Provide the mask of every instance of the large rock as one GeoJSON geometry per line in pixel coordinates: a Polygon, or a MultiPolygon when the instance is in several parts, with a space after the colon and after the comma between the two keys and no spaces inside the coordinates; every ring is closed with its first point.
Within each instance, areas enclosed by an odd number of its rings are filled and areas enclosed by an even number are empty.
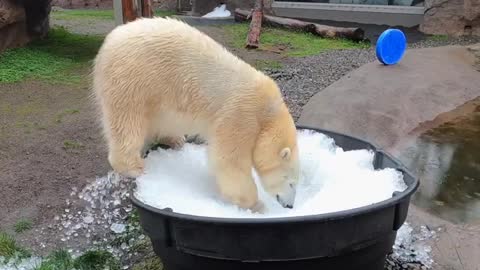
{"type": "Polygon", "coordinates": [[[50,0],[25,0],[21,1],[7,0],[0,0],[0,52],[8,48],[12,48],[22,46],[26,44],[33,39],[43,37],[48,33],[49,26],[50,0]]]}
{"type": "Polygon", "coordinates": [[[420,25],[420,30],[428,34],[445,34],[457,36],[462,35],[480,35],[480,0],[425,0],[425,6],[426,10],[424,18],[424,22],[420,25]]]}
{"type": "Polygon", "coordinates": [[[404,58],[399,64],[392,66],[383,66],[378,61],[367,64],[348,74],[311,98],[305,107],[299,120],[299,124],[327,129],[360,137],[370,141],[390,151],[395,149],[404,144],[406,139],[422,124],[430,122],[440,114],[451,111],[467,102],[480,96],[480,73],[475,70],[475,58],[465,47],[455,46],[408,50],[404,58]]]}
{"type": "Polygon", "coordinates": [[[27,32],[25,11],[23,7],[16,5],[12,2],[8,0],[0,0],[0,52],[8,48],[22,46],[31,40],[27,32]]]}

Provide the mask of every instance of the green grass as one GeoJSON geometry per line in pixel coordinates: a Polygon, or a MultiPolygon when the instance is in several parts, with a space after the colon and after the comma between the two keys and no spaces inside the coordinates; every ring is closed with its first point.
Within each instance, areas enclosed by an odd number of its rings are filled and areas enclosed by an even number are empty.
{"type": "Polygon", "coordinates": [[[65,250],[59,250],[51,253],[42,263],[36,270],[69,270],[73,269],[80,270],[102,270],[106,269],[113,270],[120,270],[120,265],[119,261],[114,258],[112,254],[106,251],[100,250],[94,250],[88,251],[79,257],[75,259],[65,250]]]}
{"type": "MultiPolygon", "coordinates": [[[[109,252],[105,250],[91,250],[86,252],[82,255],[75,259],[73,259],[70,253],[64,250],[57,250],[50,253],[50,255],[44,258],[42,262],[35,270],[69,270],[73,269],[80,270],[102,270],[106,269],[111,270],[121,270],[121,263],[109,252]]],[[[0,263],[0,264],[11,259],[11,258],[22,259],[30,257],[30,253],[18,245],[13,237],[0,231],[0,257],[7,259],[0,263]]],[[[162,268],[147,268],[145,269],[156,270],[162,268]]],[[[154,265],[149,262],[149,265],[154,265]]]]}
{"type": "Polygon", "coordinates": [[[449,35],[430,35],[432,36],[428,36],[427,39],[435,41],[447,41],[449,37],[447,36],[449,35]]]}
{"type": "MultiPolygon", "coordinates": [[[[370,44],[363,42],[356,42],[345,39],[333,39],[321,38],[310,33],[299,32],[269,27],[262,27],[262,32],[260,38],[260,49],[267,50],[283,50],[283,54],[294,57],[300,57],[319,54],[320,53],[329,50],[347,49],[358,48],[368,48],[370,44]]],[[[223,26],[226,31],[231,37],[233,46],[239,48],[244,48],[249,26],[247,23],[238,23],[235,24],[223,26]]]]}
{"type": "Polygon", "coordinates": [[[31,221],[27,220],[20,220],[14,225],[14,229],[16,233],[21,233],[30,230],[32,228],[32,224],[31,221]]]}
{"type": "Polygon", "coordinates": [[[18,245],[15,239],[11,236],[3,232],[0,232],[0,257],[3,257],[7,259],[14,257],[17,257],[22,258],[30,256],[29,252],[18,245]]]}
{"type": "Polygon", "coordinates": [[[98,250],[92,250],[94,251],[89,251],[85,253],[74,261],[74,268],[77,270],[103,270],[108,267],[109,270],[120,270],[120,263],[114,258],[112,254],[106,251],[98,250]]]}
{"type": "Polygon", "coordinates": [[[84,145],[82,143],[75,141],[69,140],[65,140],[63,143],[63,148],[66,150],[71,150],[80,149],[84,148],[84,145]]]}
{"type": "Polygon", "coordinates": [[[154,15],[158,17],[163,17],[172,16],[176,14],[176,12],[163,10],[154,10],[154,15]]]}
{"type": "Polygon", "coordinates": [[[112,20],[114,19],[114,15],[113,10],[90,9],[73,9],[71,10],[63,10],[53,11],[51,12],[51,16],[55,19],[67,20],[78,19],[95,19],[108,20],[112,20]]]}
{"type": "MultiPolygon", "coordinates": [[[[109,20],[114,20],[114,10],[88,9],[77,9],[75,10],[63,10],[55,11],[51,12],[51,16],[55,19],[64,20],[77,20],[86,19],[109,20]]],[[[154,15],[158,17],[163,17],[175,15],[175,12],[162,10],[154,10],[154,15]]]]}
{"type": "Polygon", "coordinates": [[[36,270],[69,270],[73,268],[74,263],[70,253],[64,250],[59,250],[51,253],[41,264],[36,270]]]}
{"type": "Polygon", "coordinates": [[[103,40],[104,37],[80,35],[70,33],[63,28],[53,28],[46,39],[33,42],[26,47],[8,50],[0,55],[0,83],[12,83],[21,81],[27,78],[32,78],[54,83],[78,84],[82,82],[83,77],[79,75],[78,70],[85,67],[95,56],[103,40]]]}

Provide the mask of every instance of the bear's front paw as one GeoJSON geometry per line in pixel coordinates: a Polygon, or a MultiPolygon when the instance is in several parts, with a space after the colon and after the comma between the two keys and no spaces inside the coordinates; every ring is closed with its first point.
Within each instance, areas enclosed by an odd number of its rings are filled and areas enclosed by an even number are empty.
{"type": "Polygon", "coordinates": [[[144,173],[144,169],[143,165],[142,165],[131,169],[125,172],[124,173],[125,176],[129,178],[137,178],[143,174],[144,173]]]}
{"type": "Polygon", "coordinates": [[[184,146],[185,142],[185,138],[183,137],[164,137],[160,139],[160,141],[161,143],[166,145],[173,149],[177,150],[182,148],[184,146]]]}
{"type": "Polygon", "coordinates": [[[251,209],[252,213],[255,213],[264,214],[266,210],[265,207],[264,203],[263,202],[259,200],[256,205],[254,205],[251,209]]]}

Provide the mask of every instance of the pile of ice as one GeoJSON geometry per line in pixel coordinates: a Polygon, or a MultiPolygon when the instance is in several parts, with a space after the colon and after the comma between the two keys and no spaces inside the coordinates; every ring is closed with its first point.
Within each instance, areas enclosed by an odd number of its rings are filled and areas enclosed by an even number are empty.
{"type": "Polygon", "coordinates": [[[3,257],[0,256],[0,270],[36,270],[40,267],[42,260],[41,258],[37,257],[31,257],[22,259],[14,258],[7,259],[3,257]]]}
{"type": "Polygon", "coordinates": [[[70,198],[65,200],[65,208],[52,219],[52,223],[38,231],[37,243],[40,248],[56,249],[60,246],[71,253],[75,258],[92,247],[100,247],[110,252],[116,257],[125,261],[136,254],[129,249],[145,239],[145,235],[141,234],[138,222],[130,222],[126,219],[132,216],[133,208],[129,200],[129,191],[134,184],[132,180],[111,172],[106,176],[97,178],[80,190],[75,187],[71,190],[70,198]],[[135,240],[125,236],[135,236],[135,240]]]}
{"type": "Polygon", "coordinates": [[[394,191],[404,191],[407,187],[400,172],[391,168],[379,170],[375,170],[373,166],[374,152],[366,150],[345,151],[336,145],[333,139],[323,134],[308,130],[300,130],[298,134],[298,139],[301,167],[301,175],[294,208],[288,209],[281,207],[275,199],[265,193],[254,171],[252,170],[258,187],[260,200],[265,204],[265,210],[263,214],[255,213],[241,209],[221,199],[217,191],[213,175],[207,170],[206,145],[187,144],[180,150],[157,150],[150,153],[146,160],[146,173],[137,179],[137,188],[134,195],[141,201],[156,208],[172,208],[174,212],[200,216],[223,217],[262,218],[313,215],[350,209],[369,205],[391,198],[394,191]]]}
{"type": "Polygon", "coordinates": [[[207,18],[220,18],[229,17],[231,16],[231,12],[230,11],[226,9],[226,5],[224,4],[214,8],[214,10],[202,16],[202,17],[207,18]]]}
{"type": "Polygon", "coordinates": [[[395,260],[404,264],[407,263],[418,263],[427,268],[431,268],[434,262],[430,255],[432,250],[426,241],[436,237],[436,232],[427,228],[426,226],[420,226],[419,230],[415,231],[410,225],[409,223],[404,223],[402,227],[397,231],[397,235],[395,243],[393,247],[393,251],[391,258],[395,260]]]}

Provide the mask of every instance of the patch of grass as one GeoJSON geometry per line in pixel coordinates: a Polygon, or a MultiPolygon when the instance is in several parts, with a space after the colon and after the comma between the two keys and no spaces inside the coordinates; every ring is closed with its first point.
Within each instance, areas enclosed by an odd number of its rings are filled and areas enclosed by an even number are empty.
{"type": "Polygon", "coordinates": [[[74,263],[70,253],[64,250],[59,250],[51,253],[41,264],[36,270],[69,270],[73,268],[74,263]]]}
{"type": "Polygon", "coordinates": [[[449,37],[447,36],[449,35],[431,35],[430,37],[429,35],[427,39],[434,41],[447,41],[449,37]]]}
{"type": "Polygon", "coordinates": [[[24,258],[30,256],[30,253],[26,250],[18,245],[15,239],[11,236],[3,232],[0,232],[0,257],[3,257],[7,259],[14,257],[24,258]]]}
{"type": "Polygon", "coordinates": [[[113,20],[114,18],[114,14],[113,10],[109,9],[110,10],[92,9],[73,9],[71,10],[63,10],[53,11],[51,12],[51,16],[55,19],[65,20],[80,19],[92,19],[109,20],[113,20]]]}
{"type": "MultiPolygon", "coordinates": [[[[63,20],[79,20],[83,19],[110,20],[114,20],[114,11],[110,9],[109,10],[95,9],[77,9],[73,10],[65,10],[51,11],[51,15],[54,19],[63,20]]],[[[176,13],[172,11],[160,10],[154,10],[154,15],[158,17],[163,17],[175,15],[176,13]]]]}
{"type": "MultiPolygon", "coordinates": [[[[333,39],[321,38],[310,33],[299,32],[269,27],[262,27],[262,32],[260,38],[260,49],[265,50],[269,50],[282,51],[282,54],[294,57],[300,57],[319,54],[320,53],[329,50],[347,49],[358,48],[368,48],[371,44],[364,42],[356,42],[345,39],[333,39]]],[[[233,46],[239,48],[244,48],[246,37],[248,32],[249,24],[245,23],[238,23],[234,24],[222,26],[231,37],[233,46]]]]}
{"type": "Polygon", "coordinates": [[[106,269],[113,270],[120,270],[120,263],[113,256],[110,252],[102,250],[94,250],[88,251],[79,257],[75,259],[73,259],[70,253],[64,250],[59,250],[51,253],[42,263],[36,270],[69,270],[73,269],[80,270],[102,270],[106,269]]]}
{"type": "Polygon", "coordinates": [[[158,257],[151,257],[153,258],[148,258],[148,259],[134,266],[133,265],[133,270],[161,270],[163,269],[163,265],[161,261],[158,257]]]}
{"type": "Polygon", "coordinates": [[[30,230],[32,227],[32,222],[28,220],[20,220],[14,225],[14,229],[16,233],[21,233],[30,230]]]}
{"type": "Polygon", "coordinates": [[[97,250],[93,250],[85,253],[74,261],[74,268],[78,270],[102,270],[106,269],[113,270],[120,270],[120,265],[119,261],[115,259],[113,255],[107,251],[97,250]]]}
{"type": "Polygon", "coordinates": [[[85,147],[82,143],[75,141],[69,140],[65,140],[63,143],[63,148],[66,150],[76,150],[81,149],[85,147]]]}
{"type": "Polygon", "coordinates": [[[86,66],[95,56],[103,41],[103,37],[73,34],[62,28],[55,28],[50,30],[47,38],[33,42],[26,47],[8,50],[0,55],[0,83],[14,83],[29,78],[34,78],[53,83],[79,84],[82,80],[82,76],[78,76],[78,69],[86,66]]]}
{"type": "Polygon", "coordinates": [[[154,10],[154,16],[159,17],[164,17],[176,15],[176,12],[164,10],[154,10]]]}
{"type": "Polygon", "coordinates": [[[256,60],[254,65],[255,65],[256,68],[261,69],[280,69],[284,66],[278,61],[274,60],[256,60]]]}
{"type": "Polygon", "coordinates": [[[55,123],[61,123],[63,119],[65,116],[75,114],[81,112],[77,109],[68,109],[56,115],[55,123]]]}

